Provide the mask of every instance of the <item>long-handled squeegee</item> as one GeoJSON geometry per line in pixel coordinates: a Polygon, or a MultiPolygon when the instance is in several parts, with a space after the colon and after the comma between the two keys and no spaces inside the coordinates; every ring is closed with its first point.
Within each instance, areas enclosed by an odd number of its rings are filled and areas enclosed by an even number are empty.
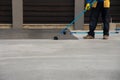
{"type": "MultiPolygon", "coordinates": [[[[66,33],[69,27],[70,28],[73,24],[74,23],[79,19],[82,17],[80,16],[83,16],[85,12],[87,12],[86,8],[85,10],[82,11],[78,16],[74,18],[75,19],[71,21],[70,24],[69,24],[63,29],[55,36],[54,37],[53,39],[56,40],[58,40],[61,34],[62,35],[66,35],[66,33]]],[[[94,0],[90,5],[92,6],[96,1],[97,0],[94,0]]]]}

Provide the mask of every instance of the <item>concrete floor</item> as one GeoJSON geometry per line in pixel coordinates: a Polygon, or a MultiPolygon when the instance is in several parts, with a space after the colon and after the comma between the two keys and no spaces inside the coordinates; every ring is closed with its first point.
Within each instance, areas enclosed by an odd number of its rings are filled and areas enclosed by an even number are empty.
{"type": "Polygon", "coordinates": [[[81,39],[77,40],[57,40],[59,41],[44,39],[10,39],[12,40],[5,39],[1,39],[0,42],[0,80],[120,80],[120,34],[111,36],[109,40],[102,40],[101,37],[96,39],[90,40],[85,40],[81,39]]]}
{"type": "MultiPolygon", "coordinates": [[[[53,37],[57,35],[58,36],[59,32],[60,34],[61,29],[0,29],[0,39],[53,39],[53,37]]],[[[67,34],[63,36],[62,34],[62,36],[60,35],[59,34],[60,38],[58,39],[63,40],[63,39],[68,40],[66,39],[75,40],[76,38],[74,36],[70,35],[70,31],[68,30],[67,29],[67,34]]]]}

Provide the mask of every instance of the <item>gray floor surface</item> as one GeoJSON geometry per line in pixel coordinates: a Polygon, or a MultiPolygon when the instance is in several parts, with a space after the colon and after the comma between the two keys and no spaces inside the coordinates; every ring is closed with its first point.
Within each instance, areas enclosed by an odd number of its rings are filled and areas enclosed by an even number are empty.
{"type": "Polygon", "coordinates": [[[57,40],[59,41],[44,39],[10,39],[12,40],[6,39],[1,39],[0,42],[0,80],[120,80],[120,35],[118,34],[119,35],[112,36],[107,40],[102,40],[102,38],[101,37],[96,39],[90,40],[85,40],[81,39],[77,40],[57,40]]]}
{"type": "Polygon", "coordinates": [[[75,38],[73,35],[71,35],[69,30],[65,31],[68,33],[65,35],[60,35],[60,32],[64,30],[62,29],[0,29],[0,39],[52,39],[56,36],[59,37],[59,40],[68,40],[68,39],[72,40],[76,40],[76,36],[75,38]]]}

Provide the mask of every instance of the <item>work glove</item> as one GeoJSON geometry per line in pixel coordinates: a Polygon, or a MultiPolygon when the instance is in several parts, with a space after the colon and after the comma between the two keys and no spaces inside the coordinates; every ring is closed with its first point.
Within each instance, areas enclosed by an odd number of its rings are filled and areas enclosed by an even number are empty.
{"type": "Polygon", "coordinates": [[[85,7],[85,10],[90,10],[91,6],[90,3],[87,3],[85,7]]]}

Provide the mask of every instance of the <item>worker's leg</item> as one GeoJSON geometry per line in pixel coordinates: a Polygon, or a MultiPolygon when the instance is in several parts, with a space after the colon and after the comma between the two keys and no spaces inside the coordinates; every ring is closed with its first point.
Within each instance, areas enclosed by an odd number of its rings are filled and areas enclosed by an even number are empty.
{"type": "Polygon", "coordinates": [[[96,28],[99,16],[100,15],[101,7],[102,6],[101,3],[98,3],[96,8],[92,8],[90,16],[90,19],[89,30],[88,34],[92,36],[96,35],[95,34],[94,31],[96,28]]]}
{"type": "Polygon", "coordinates": [[[103,8],[102,11],[102,15],[103,27],[103,35],[108,35],[109,37],[109,14],[108,16],[109,9],[107,8],[103,8]]]}

